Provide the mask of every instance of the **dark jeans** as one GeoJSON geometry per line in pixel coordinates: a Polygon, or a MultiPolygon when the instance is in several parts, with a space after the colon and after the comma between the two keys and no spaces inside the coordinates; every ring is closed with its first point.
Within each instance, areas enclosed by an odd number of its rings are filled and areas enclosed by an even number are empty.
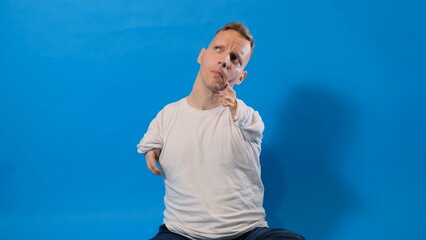
{"type": "MultiPolygon", "coordinates": [[[[303,240],[306,239],[297,233],[282,229],[273,229],[266,227],[259,227],[242,235],[242,236],[234,240],[303,240]]],[[[172,232],[168,230],[164,224],[160,226],[158,234],[150,240],[188,240],[190,239],[180,235],[172,232]]]]}

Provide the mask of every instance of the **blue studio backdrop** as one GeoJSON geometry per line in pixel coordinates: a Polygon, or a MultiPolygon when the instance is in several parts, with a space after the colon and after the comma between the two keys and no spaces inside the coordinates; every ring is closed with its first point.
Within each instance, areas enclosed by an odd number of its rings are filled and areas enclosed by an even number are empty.
{"type": "Polygon", "coordinates": [[[190,92],[198,67],[196,59],[201,48],[207,46],[216,30],[231,21],[242,21],[251,29],[256,41],[255,53],[247,69],[249,73],[243,84],[235,88],[239,98],[260,112],[266,126],[261,159],[265,189],[265,206],[270,226],[291,229],[313,240],[410,239],[426,239],[426,188],[426,85],[425,81],[426,1],[330,1],[296,0],[196,1],[26,0],[0,0],[0,240],[62,239],[147,239],[153,236],[162,222],[164,188],[161,177],[155,176],[146,169],[144,157],[136,153],[136,145],[159,110],[166,104],[183,98],[190,92]]]}

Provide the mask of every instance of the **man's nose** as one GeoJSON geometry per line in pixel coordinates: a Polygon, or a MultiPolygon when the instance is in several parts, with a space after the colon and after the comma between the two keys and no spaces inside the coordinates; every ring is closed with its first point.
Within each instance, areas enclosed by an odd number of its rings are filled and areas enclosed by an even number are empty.
{"type": "Polygon", "coordinates": [[[224,68],[230,67],[229,66],[229,56],[225,56],[221,58],[218,62],[218,64],[222,66],[224,68]]]}

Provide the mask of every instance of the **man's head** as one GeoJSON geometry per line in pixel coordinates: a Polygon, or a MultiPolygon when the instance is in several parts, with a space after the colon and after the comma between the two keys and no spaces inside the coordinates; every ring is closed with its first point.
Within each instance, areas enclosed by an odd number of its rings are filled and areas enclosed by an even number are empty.
{"type": "Polygon", "coordinates": [[[253,51],[254,43],[253,38],[246,27],[242,23],[234,22],[226,25],[217,31],[213,39],[207,49],[202,49],[197,60],[200,64],[199,77],[204,86],[214,92],[221,91],[228,84],[231,86],[240,84],[246,77],[247,73],[244,69],[250,60],[253,51]]]}
{"type": "Polygon", "coordinates": [[[245,25],[239,22],[232,22],[227,24],[221,28],[216,32],[215,36],[219,33],[224,31],[231,30],[237,31],[239,33],[250,42],[251,50],[250,56],[252,56],[255,44],[254,41],[254,39],[249,30],[245,25]]]}

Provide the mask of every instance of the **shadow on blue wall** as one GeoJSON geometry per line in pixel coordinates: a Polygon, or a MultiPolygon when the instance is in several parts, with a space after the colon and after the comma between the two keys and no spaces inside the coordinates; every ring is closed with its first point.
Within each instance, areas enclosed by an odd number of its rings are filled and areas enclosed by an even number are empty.
{"type": "Polygon", "coordinates": [[[340,220],[346,215],[358,208],[360,204],[354,191],[344,180],[339,173],[339,167],[345,159],[345,154],[353,136],[356,117],[354,106],[350,105],[344,98],[329,90],[315,86],[300,86],[292,90],[284,101],[282,109],[278,110],[276,114],[280,119],[279,127],[271,133],[272,138],[269,145],[263,146],[261,158],[262,164],[262,176],[265,187],[265,207],[267,214],[267,219],[271,227],[288,228],[297,232],[310,239],[327,239],[340,220]]]}

